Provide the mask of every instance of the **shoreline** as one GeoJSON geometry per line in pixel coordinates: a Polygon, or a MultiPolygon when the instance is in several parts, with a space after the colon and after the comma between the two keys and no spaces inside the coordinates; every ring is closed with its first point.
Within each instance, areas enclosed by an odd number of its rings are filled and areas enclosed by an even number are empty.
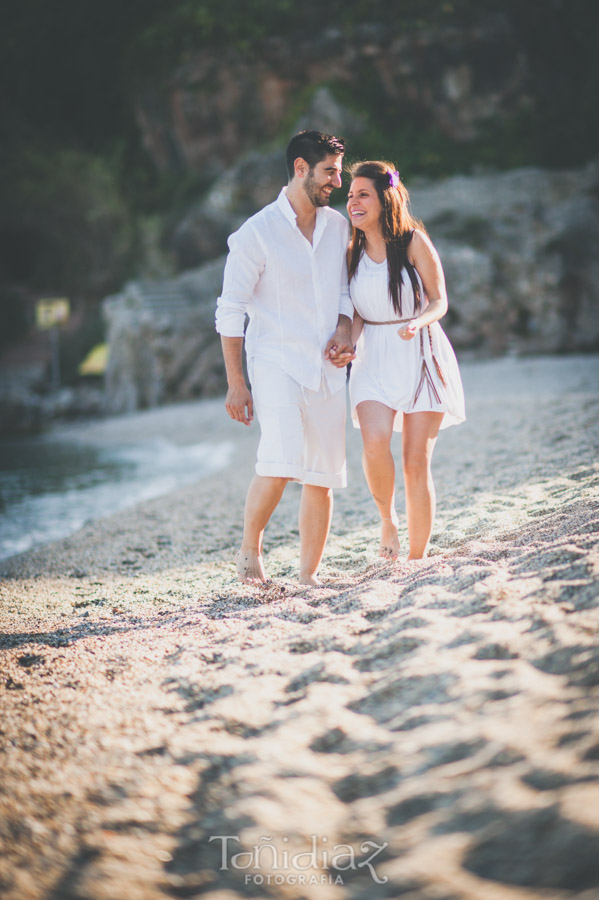
{"type": "MultiPolygon", "coordinates": [[[[510,484],[519,469],[527,479],[540,474],[543,468],[521,462],[510,465],[500,424],[484,405],[487,396],[490,404],[500,401],[508,412],[512,405],[519,420],[554,395],[590,396],[582,402],[591,402],[598,388],[599,377],[594,377],[594,367],[599,366],[599,356],[580,356],[504,358],[461,362],[461,367],[467,398],[466,422],[441,433],[435,450],[433,468],[439,500],[438,517],[443,515],[443,501],[445,494],[452,500],[463,497],[470,487],[469,478],[460,491],[449,484],[475,464],[487,488],[510,484]],[[466,465],[460,457],[459,444],[466,450],[469,442],[463,435],[466,429],[475,441],[486,428],[490,441],[486,456],[498,460],[505,475],[498,481],[496,474],[485,471],[481,454],[474,452],[466,465]],[[451,474],[445,481],[445,470],[451,474]]],[[[185,447],[207,439],[216,443],[233,442],[234,452],[230,464],[214,474],[236,483],[229,502],[242,509],[246,490],[252,475],[259,434],[257,422],[247,429],[229,420],[224,409],[223,398],[210,398],[77,423],[56,423],[43,437],[48,440],[91,446],[102,450],[147,442],[165,437],[177,447],[185,447]]],[[[355,516],[355,502],[364,506],[364,521],[369,518],[376,524],[376,512],[365,486],[360,460],[361,444],[359,433],[351,424],[348,410],[347,441],[348,465],[348,488],[335,492],[335,519],[343,531],[343,518],[355,516]]],[[[43,571],[43,559],[51,557],[54,544],[60,554],[63,542],[85,540],[97,527],[102,534],[106,531],[100,518],[89,521],[83,529],[60,540],[37,545],[30,550],[0,560],[0,578],[29,569],[28,557],[32,554],[39,557],[38,571],[43,571]]],[[[104,519],[125,516],[132,524],[139,508],[140,514],[147,502],[153,506],[162,502],[175,511],[188,490],[202,492],[200,485],[214,476],[207,474],[194,483],[123,509],[104,519]]],[[[403,519],[403,490],[400,467],[401,443],[395,434],[393,444],[397,470],[397,505],[399,516],[403,519]]],[[[299,488],[291,484],[282,501],[283,507],[293,515],[293,503],[288,498],[299,488]]],[[[582,434],[584,427],[574,418],[575,427],[582,434]]],[[[553,454],[544,452],[543,459],[550,462],[553,454]]],[[[475,482],[474,494],[482,488],[475,482]]],[[[442,530],[437,522],[435,534],[442,530]]],[[[555,440],[564,441],[561,433],[555,440]]],[[[592,459],[592,449],[586,456],[592,459]]],[[[430,548],[435,552],[434,540],[430,548]]]]}
{"type": "MultiPolygon", "coordinates": [[[[596,849],[599,832],[599,498],[597,357],[534,358],[462,363],[468,421],[439,435],[433,465],[439,506],[429,559],[415,565],[379,561],[376,511],[360,473],[360,433],[348,430],[349,488],[336,493],[332,530],[322,567],[323,589],[297,586],[297,487],[289,486],[266,532],[265,559],[274,586],[260,590],[236,582],[234,561],[257,432],[228,422],[221,401],[208,401],[196,422],[182,422],[181,440],[195,427],[236,434],[235,457],[223,473],[87,526],[69,538],[0,563],[1,690],[3,713],[0,887],[8,900],[100,900],[122,896],[142,900],[207,896],[220,900],[254,896],[316,900],[392,897],[464,900],[592,900],[599,876],[596,849]],[[328,870],[313,859],[313,883],[257,881],[282,874],[281,859],[262,853],[260,868],[222,868],[218,835],[238,835],[235,851],[251,852],[267,835],[279,850],[307,851],[313,833],[330,846],[347,845],[362,863],[364,840],[382,847],[373,866],[383,886],[365,865],[328,870]]],[[[399,537],[406,546],[403,494],[398,476],[399,537]]]]}
{"type": "Polygon", "coordinates": [[[135,507],[148,500],[164,497],[184,486],[194,484],[227,468],[234,451],[236,434],[223,438],[222,429],[206,428],[214,409],[213,403],[163,409],[159,412],[59,426],[47,435],[0,447],[0,493],[4,502],[0,536],[0,562],[75,535],[82,526],[135,507]],[[199,419],[195,427],[185,426],[189,416],[199,419]]]}

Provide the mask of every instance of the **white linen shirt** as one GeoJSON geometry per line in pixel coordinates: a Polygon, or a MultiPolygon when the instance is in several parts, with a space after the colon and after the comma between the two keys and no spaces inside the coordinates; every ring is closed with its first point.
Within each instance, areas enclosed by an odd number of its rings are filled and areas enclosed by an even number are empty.
{"type": "Polygon", "coordinates": [[[352,318],[353,308],[348,292],[346,260],[349,226],[343,215],[328,207],[317,208],[312,245],[297,226],[296,215],[283,188],[277,199],[247,220],[228,240],[229,254],[225,267],[222,293],[217,302],[216,329],[223,337],[243,337],[246,314],[249,318],[245,341],[247,359],[257,358],[274,362],[302,386],[318,391],[323,379],[332,394],[345,386],[346,371],[335,367],[322,354],[336,327],[340,313],[352,318]]]}

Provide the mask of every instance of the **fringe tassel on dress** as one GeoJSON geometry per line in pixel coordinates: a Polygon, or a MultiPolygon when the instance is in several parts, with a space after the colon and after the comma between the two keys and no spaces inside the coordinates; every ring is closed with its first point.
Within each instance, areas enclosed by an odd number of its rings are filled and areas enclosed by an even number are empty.
{"type": "MultiPolygon", "coordinates": [[[[426,384],[429,391],[429,397],[432,403],[433,396],[437,403],[441,403],[441,399],[424,356],[424,342],[423,329],[420,332],[420,344],[422,360],[422,367],[421,374],[412,404],[413,407],[416,403],[425,384],[426,384]]],[[[445,388],[447,384],[439,364],[434,354],[433,349],[432,336],[430,327],[427,327],[432,358],[438,377],[445,388]]]]}

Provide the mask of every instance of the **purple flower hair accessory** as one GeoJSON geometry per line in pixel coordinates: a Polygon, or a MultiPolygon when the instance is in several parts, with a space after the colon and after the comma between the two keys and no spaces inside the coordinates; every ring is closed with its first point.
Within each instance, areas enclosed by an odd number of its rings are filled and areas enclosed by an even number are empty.
{"type": "Polygon", "coordinates": [[[395,188],[399,186],[400,181],[400,177],[399,172],[397,170],[388,173],[389,177],[389,181],[390,187],[395,188]]]}

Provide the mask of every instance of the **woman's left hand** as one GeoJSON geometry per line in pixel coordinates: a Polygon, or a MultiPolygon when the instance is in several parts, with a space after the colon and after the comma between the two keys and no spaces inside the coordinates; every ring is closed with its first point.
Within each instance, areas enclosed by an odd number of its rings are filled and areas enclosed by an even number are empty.
{"type": "Polygon", "coordinates": [[[400,337],[404,340],[408,341],[415,337],[419,330],[419,326],[413,321],[403,325],[398,329],[398,333],[400,337]]]}

